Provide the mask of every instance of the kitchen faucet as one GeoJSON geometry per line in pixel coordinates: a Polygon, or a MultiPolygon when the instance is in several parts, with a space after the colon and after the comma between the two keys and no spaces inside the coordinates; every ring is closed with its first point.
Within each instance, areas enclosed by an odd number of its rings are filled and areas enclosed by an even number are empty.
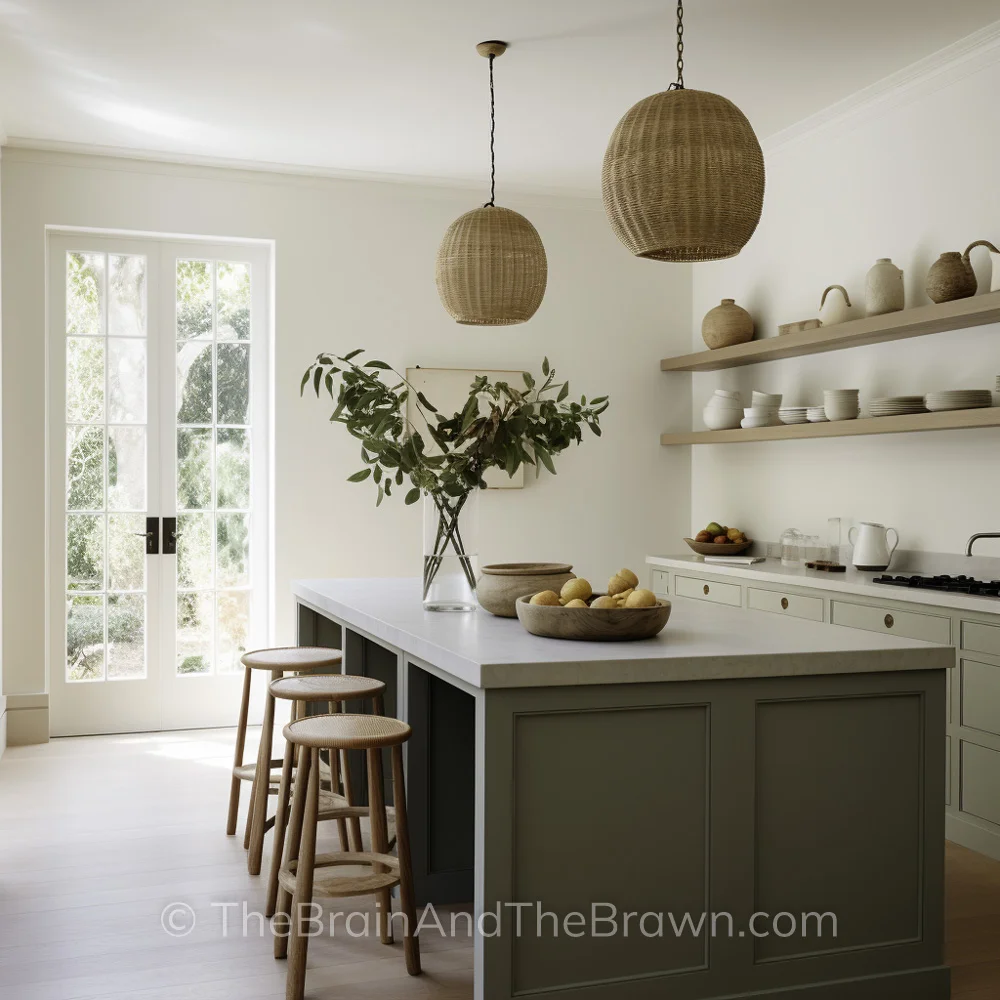
{"type": "Polygon", "coordinates": [[[968,541],[965,555],[971,558],[974,544],[978,539],[988,538],[995,539],[1000,538],[1000,532],[980,532],[972,535],[968,541]]]}

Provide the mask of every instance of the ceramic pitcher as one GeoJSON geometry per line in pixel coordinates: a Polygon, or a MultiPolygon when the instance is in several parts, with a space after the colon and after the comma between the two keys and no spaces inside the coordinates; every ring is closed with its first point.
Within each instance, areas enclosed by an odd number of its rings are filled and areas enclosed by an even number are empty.
{"type": "Polygon", "coordinates": [[[896,267],[889,258],[880,258],[867,273],[866,282],[866,315],[871,316],[902,310],[904,306],[904,294],[903,271],[896,267]]]}
{"type": "Polygon", "coordinates": [[[841,285],[837,284],[828,286],[824,291],[821,300],[819,315],[822,325],[826,327],[842,323],[852,318],[852,305],[847,290],[841,285]],[[830,295],[831,292],[838,292],[842,294],[830,295]]]}
{"type": "Polygon", "coordinates": [[[858,526],[853,526],[848,533],[849,540],[854,547],[853,564],[857,569],[868,571],[884,571],[888,566],[899,540],[898,534],[894,529],[875,522],[859,522],[858,526]],[[888,532],[894,533],[895,541],[890,549],[888,545],[888,532]]]}

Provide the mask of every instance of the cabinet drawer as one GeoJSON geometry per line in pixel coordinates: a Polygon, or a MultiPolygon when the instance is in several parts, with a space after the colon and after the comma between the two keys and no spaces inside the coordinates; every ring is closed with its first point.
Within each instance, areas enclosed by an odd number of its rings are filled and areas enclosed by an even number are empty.
{"type": "Polygon", "coordinates": [[[1000,824],[1000,752],[965,741],[961,741],[961,790],[960,807],[962,811],[996,824],[1000,824]]]}
{"type": "Polygon", "coordinates": [[[961,725],[1000,736],[1000,667],[971,660],[962,659],[961,664],[961,688],[960,719],[961,725]]]}
{"type": "Polygon", "coordinates": [[[824,618],[823,600],[819,598],[807,597],[748,587],[747,592],[747,607],[751,609],[783,614],[789,616],[822,622],[824,618]]]}
{"type": "Polygon", "coordinates": [[[961,625],[961,649],[966,650],[1000,656],[1000,627],[975,622],[963,621],[961,625]]]}
{"type": "Polygon", "coordinates": [[[668,596],[670,592],[669,589],[669,574],[667,570],[652,569],[650,579],[651,585],[650,589],[657,595],[668,596]]]}
{"type": "Polygon", "coordinates": [[[675,588],[677,596],[693,598],[736,607],[742,606],[741,595],[741,587],[738,585],[719,583],[700,579],[675,576],[675,588]]]}
{"type": "Polygon", "coordinates": [[[867,606],[835,601],[832,605],[831,619],[834,624],[926,641],[944,645],[950,644],[951,619],[940,616],[894,610],[885,607],[867,606]]]}

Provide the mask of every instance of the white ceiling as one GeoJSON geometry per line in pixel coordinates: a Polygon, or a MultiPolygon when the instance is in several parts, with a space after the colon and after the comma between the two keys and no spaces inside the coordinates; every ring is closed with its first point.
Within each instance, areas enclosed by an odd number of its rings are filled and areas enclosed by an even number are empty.
{"type": "MultiPolygon", "coordinates": [[[[633,102],[670,84],[674,71],[674,3],[639,0],[324,0],[0,0],[0,124],[11,138],[125,148],[349,171],[485,183],[488,176],[488,70],[473,45],[484,38],[506,38],[512,47],[496,64],[498,201],[509,187],[596,193],[605,143],[617,120],[633,102]]],[[[762,139],[1000,18],[999,0],[691,0],[685,9],[686,83],[724,94],[741,105],[762,139]]]]}

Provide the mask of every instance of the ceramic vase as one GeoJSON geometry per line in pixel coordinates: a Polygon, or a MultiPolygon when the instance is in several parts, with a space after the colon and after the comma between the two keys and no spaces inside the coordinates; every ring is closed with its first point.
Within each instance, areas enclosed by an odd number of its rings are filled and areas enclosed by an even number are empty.
{"type": "Polygon", "coordinates": [[[847,290],[841,285],[830,285],[824,290],[821,300],[819,318],[823,326],[826,327],[842,323],[852,318],[852,306],[847,290]]]}
{"type": "Polygon", "coordinates": [[[737,305],[733,299],[723,299],[719,306],[713,308],[705,315],[702,325],[702,333],[704,341],[711,350],[751,341],[754,334],[754,322],[749,312],[737,305]]]}
{"type": "Polygon", "coordinates": [[[978,281],[970,259],[971,251],[980,246],[988,247],[992,255],[1000,252],[991,242],[980,240],[971,244],[963,254],[956,251],[942,253],[930,269],[926,281],[925,290],[933,302],[940,303],[974,296],[978,289],[978,281]]]}
{"type": "Polygon", "coordinates": [[[865,302],[867,316],[873,316],[903,310],[905,301],[904,292],[903,271],[896,267],[889,258],[880,258],[867,273],[865,302]]]}

